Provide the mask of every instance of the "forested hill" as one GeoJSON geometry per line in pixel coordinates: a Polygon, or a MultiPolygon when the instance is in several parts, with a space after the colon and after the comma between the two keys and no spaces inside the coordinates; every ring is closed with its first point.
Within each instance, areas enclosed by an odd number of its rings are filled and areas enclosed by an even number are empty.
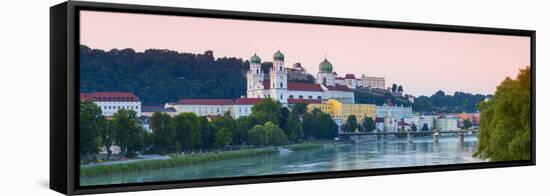
{"type": "Polygon", "coordinates": [[[212,51],[207,51],[202,54],[181,53],[174,51],[167,50],[149,49],[143,52],[136,52],[132,49],[119,50],[115,49],[108,51],[93,49],[86,46],[80,46],[80,80],[81,92],[108,91],[126,91],[135,93],[142,101],[144,105],[158,105],[176,101],[182,98],[236,98],[246,94],[246,80],[245,73],[249,66],[248,62],[238,58],[214,58],[212,51]]]}

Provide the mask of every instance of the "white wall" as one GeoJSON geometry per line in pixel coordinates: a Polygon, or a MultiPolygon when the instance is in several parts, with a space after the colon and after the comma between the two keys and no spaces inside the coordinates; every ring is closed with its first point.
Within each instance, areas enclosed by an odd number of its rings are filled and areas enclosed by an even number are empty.
{"type": "MultiPolygon", "coordinates": [[[[0,67],[0,88],[2,92],[0,103],[3,110],[0,114],[3,134],[0,138],[0,153],[5,158],[0,168],[2,189],[0,195],[61,195],[47,189],[48,184],[49,90],[49,20],[48,7],[62,1],[58,0],[33,0],[31,1],[3,1],[0,21],[3,25],[1,40],[2,65],[0,67]],[[30,114],[34,114],[29,118],[19,118],[30,114]],[[25,107],[32,103],[32,108],[25,107]]],[[[538,0],[513,1],[493,0],[481,1],[475,0],[447,1],[433,0],[397,1],[393,0],[381,1],[306,1],[284,0],[271,1],[237,0],[228,1],[220,0],[118,0],[109,2],[134,3],[187,7],[310,15],[448,24],[514,28],[537,29],[538,87],[550,82],[550,77],[540,77],[550,74],[550,55],[550,24],[547,19],[550,15],[546,1],[538,0]]],[[[299,195],[331,196],[354,193],[374,195],[443,195],[447,196],[482,195],[515,196],[528,194],[533,195],[543,195],[548,192],[546,178],[550,171],[549,162],[550,140],[549,125],[539,120],[537,138],[538,154],[536,167],[524,167],[413,174],[276,183],[138,192],[113,194],[143,196],[194,195],[255,196],[260,194],[264,196],[299,195]]],[[[550,117],[542,111],[550,110],[549,103],[540,101],[537,109],[540,120],[550,117]]],[[[550,100],[549,91],[539,88],[537,100],[550,100]]],[[[404,83],[388,76],[386,80],[398,83],[404,83]]]]}

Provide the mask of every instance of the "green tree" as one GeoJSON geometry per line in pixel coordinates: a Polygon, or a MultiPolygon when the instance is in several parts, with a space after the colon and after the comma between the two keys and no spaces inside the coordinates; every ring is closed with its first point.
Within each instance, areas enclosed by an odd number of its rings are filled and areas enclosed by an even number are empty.
{"type": "Polygon", "coordinates": [[[298,103],[294,105],[292,109],[292,113],[296,114],[297,115],[304,115],[307,111],[307,105],[309,104],[305,103],[298,103]]]}
{"type": "Polygon", "coordinates": [[[101,144],[101,128],[102,130],[101,122],[104,121],[101,110],[97,105],[92,102],[88,101],[81,101],[80,104],[80,119],[79,123],[80,127],[79,132],[79,143],[80,154],[83,159],[82,161],[86,161],[88,156],[99,152],[101,144]]]}
{"type": "Polygon", "coordinates": [[[255,125],[253,128],[248,131],[248,143],[251,145],[259,146],[263,146],[268,145],[268,139],[267,134],[263,125],[255,125]]]}
{"type": "Polygon", "coordinates": [[[200,119],[201,127],[202,148],[213,148],[214,146],[214,135],[218,129],[216,125],[208,120],[207,117],[202,116],[202,117],[198,118],[200,119]]]}
{"type": "Polygon", "coordinates": [[[397,87],[398,89],[397,84],[393,83],[395,84],[392,84],[391,91],[393,92],[397,92],[397,87]]]}
{"type": "Polygon", "coordinates": [[[109,160],[111,156],[112,152],[110,148],[114,143],[114,139],[115,137],[114,132],[115,134],[114,129],[111,121],[105,119],[98,121],[100,122],[101,130],[101,138],[103,147],[105,147],[107,154],[107,160],[109,160]]]}
{"type": "Polygon", "coordinates": [[[403,87],[402,85],[399,85],[397,89],[397,92],[404,92],[403,87]]]}
{"type": "Polygon", "coordinates": [[[372,132],[375,128],[375,124],[373,119],[369,117],[365,117],[362,124],[364,128],[365,132],[372,132]]]}
{"type": "Polygon", "coordinates": [[[346,121],[346,125],[347,131],[351,132],[355,132],[356,131],[358,126],[357,121],[357,117],[354,115],[349,115],[346,121]]]}
{"type": "Polygon", "coordinates": [[[138,123],[136,112],[131,110],[120,109],[112,116],[115,139],[114,137],[115,144],[119,146],[121,150],[122,157],[131,157],[136,155],[136,152],[140,150],[143,146],[143,131],[144,131],[138,123]]]}
{"type": "Polygon", "coordinates": [[[242,144],[246,142],[247,142],[248,129],[249,131],[253,126],[253,125],[249,117],[245,116],[238,118],[235,122],[236,127],[234,132],[233,133],[233,143],[236,144],[242,144]]]}
{"type": "Polygon", "coordinates": [[[303,129],[305,138],[309,140],[314,139],[332,139],[337,136],[338,132],[338,127],[334,121],[329,114],[327,114],[316,108],[311,111],[306,113],[303,118],[303,129]]]}
{"type": "Polygon", "coordinates": [[[288,130],[288,134],[286,134],[288,139],[288,140],[296,142],[300,140],[303,136],[303,130],[302,123],[297,115],[293,114],[292,114],[289,119],[286,127],[288,130]]]}
{"type": "Polygon", "coordinates": [[[280,110],[281,106],[280,102],[274,100],[270,98],[265,98],[260,101],[252,107],[252,114],[251,114],[256,121],[257,124],[263,124],[266,122],[270,121],[277,125],[281,124],[280,123],[280,119],[283,117],[280,110]]]}
{"type": "Polygon", "coordinates": [[[152,116],[150,120],[151,127],[153,132],[152,139],[153,147],[156,152],[162,154],[170,153],[175,152],[180,149],[180,145],[176,140],[176,133],[175,129],[173,125],[171,116],[165,113],[155,112],[152,116]]]}
{"type": "Polygon", "coordinates": [[[493,161],[526,160],[530,159],[531,145],[531,91],[530,87],[531,81],[530,67],[526,67],[525,69],[521,69],[516,79],[506,78],[497,88],[495,95],[488,101],[480,103],[478,107],[481,110],[479,144],[478,149],[474,155],[483,158],[487,158],[493,161]]]}
{"type": "Polygon", "coordinates": [[[463,129],[470,129],[468,128],[472,127],[473,124],[472,123],[469,119],[465,119],[463,122],[463,129]]]}
{"type": "Polygon", "coordinates": [[[276,146],[283,145],[289,142],[285,134],[282,129],[281,129],[276,125],[273,123],[269,121],[264,124],[264,128],[267,135],[268,140],[268,144],[271,145],[276,146]]]}
{"type": "Polygon", "coordinates": [[[232,141],[232,134],[230,129],[226,127],[223,127],[216,131],[214,139],[215,143],[215,145],[219,148],[225,147],[225,146],[229,145],[232,141]]]}
{"type": "Polygon", "coordinates": [[[185,113],[181,113],[173,118],[173,125],[175,129],[176,133],[177,141],[180,143],[182,151],[191,151],[195,149],[200,147],[202,143],[201,132],[201,124],[200,120],[196,114],[187,112],[185,113]]]}

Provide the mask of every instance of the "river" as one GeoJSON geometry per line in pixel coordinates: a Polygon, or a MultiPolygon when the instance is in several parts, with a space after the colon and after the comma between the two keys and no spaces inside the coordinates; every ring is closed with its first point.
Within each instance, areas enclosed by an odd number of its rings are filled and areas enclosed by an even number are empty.
{"type": "Polygon", "coordinates": [[[312,172],[350,170],[380,168],[415,166],[450,164],[462,163],[483,162],[483,160],[471,157],[477,147],[477,136],[466,136],[463,143],[458,143],[456,135],[455,136],[441,137],[438,143],[433,143],[431,137],[415,138],[412,144],[403,139],[387,140],[383,143],[374,141],[352,144],[327,145],[323,148],[293,152],[284,150],[277,154],[263,155],[261,156],[211,162],[195,165],[161,169],[148,171],[90,177],[80,177],[81,186],[95,185],[166,181],[196,179],[247,176],[312,172]]]}

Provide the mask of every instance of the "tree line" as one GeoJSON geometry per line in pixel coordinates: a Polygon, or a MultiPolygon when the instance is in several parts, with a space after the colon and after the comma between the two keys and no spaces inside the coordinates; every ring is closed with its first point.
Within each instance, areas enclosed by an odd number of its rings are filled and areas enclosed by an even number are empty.
{"type": "Polygon", "coordinates": [[[519,73],[515,79],[507,78],[498,86],[495,95],[487,101],[481,102],[478,106],[481,112],[480,119],[480,131],[478,148],[475,156],[489,159],[493,161],[528,160],[531,158],[531,133],[532,129],[531,112],[531,74],[529,66],[519,70],[519,73]]]}
{"type": "Polygon", "coordinates": [[[492,96],[490,95],[474,94],[462,92],[455,92],[454,94],[450,95],[441,90],[439,90],[434,94],[430,96],[421,96],[417,97],[412,105],[414,111],[421,112],[436,112],[451,113],[474,112],[478,111],[477,104],[484,101],[486,98],[490,98],[492,96]]]}
{"type": "Polygon", "coordinates": [[[92,102],[84,101],[80,103],[80,155],[85,159],[98,153],[101,148],[107,149],[108,158],[111,154],[108,148],[116,144],[121,150],[121,157],[134,157],[138,154],[164,154],[188,152],[199,152],[211,150],[228,150],[234,148],[276,146],[312,140],[325,140],[332,139],[337,136],[337,126],[328,113],[324,113],[317,109],[308,112],[306,104],[296,104],[291,112],[287,107],[283,107],[279,102],[267,97],[253,106],[251,115],[233,119],[229,112],[218,118],[211,119],[191,113],[181,113],[173,117],[165,113],[158,112],[153,114],[149,121],[152,132],[147,132],[139,122],[135,111],[120,109],[110,120],[102,116],[100,108],[92,102]]]}
{"type": "MultiPolygon", "coordinates": [[[[183,98],[220,98],[235,99],[246,93],[246,73],[249,68],[249,61],[245,59],[230,57],[214,58],[214,51],[208,50],[201,54],[184,53],[163,49],[148,49],[143,52],[137,52],[132,49],[114,49],[107,51],[90,48],[81,44],[80,49],[80,88],[82,92],[111,91],[125,91],[135,93],[141,100],[144,105],[159,105],[169,102],[174,102],[183,98]]],[[[272,66],[272,62],[263,62],[262,67],[266,74],[272,66]]],[[[313,77],[308,74],[308,80],[303,82],[314,82],[313,77]]],[[[289,81],[301,81],[289,76],[289,81]]]]}

